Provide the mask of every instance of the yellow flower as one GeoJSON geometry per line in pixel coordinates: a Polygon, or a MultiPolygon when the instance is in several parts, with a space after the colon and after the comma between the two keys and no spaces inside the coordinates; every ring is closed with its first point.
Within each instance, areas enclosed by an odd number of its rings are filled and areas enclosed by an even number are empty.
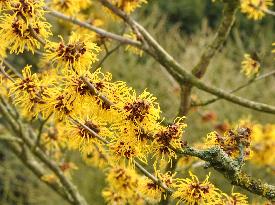
{"type": "Polygon", "coordinates": [[[267,10],[270,6],[274,5],[273,4],[272,0],[241,0],[241,12],[242,12],[248,15],[248,18],[255,19],[253,20],[258,20],[262,19],[265,15],[265,10],[267,10]]]}
{"type": "Polygon", "coordinates": [[[81,75],[90,69],[91,64],[97,61],[97,54],[100,49],[96,44],[91,42],[89,36],[85,35],[84,37],[78,34],[74,33],[70,36],[68,43],[66,45],[61,36],[61,43],[49,42],[45,45],[46,52],[45,57],[44,55],[45,60],[50,61],[56,64],[56,68],[66,72],[70,72],[74,71],[81,75]]]}
{"type": "Polygon", "coordinates": [[[0,47],[0,62],[1,64],[2,60],[6,58],[7,56],[6,49],[7,51],[8,46],[4,41],[0,47]]]}
{"type": "Polygon", "coordinates": [[[127,138],[127,136],[123,137],[119,136],[119,138],[115,141],[110,143],[109,146],[110,152],[111,152],[114,159],[114,161],[118,161],[122,159],[124,161],[128,160],[130,165],[133,165],[133,159],[136,158],[145,163],[147,162],[147,149],[142,146],[142,144],[130,138],[127,138]]]}
{"type": "Polygon", "coordinates": [[[94,167],[101,168],[101,169],[106,168],[109,164],[108,165],[109,158],[109,154],[108,156],[107,152],[102,145],[93,143],[94,144],[88,144],[82,148],[81,152],[82,158],[86,164],[94,167]]]}
{"type": "Polygon", "coordinates": [[[114,167],[110,169],[110,170],[107,177],[108,187],[103,190],[102,194],[108,204],[144,204],[144,202],[137,191],[139,183],[139,177],[135,171],[134,169],[123,167],[114,167]]]}
{"type": "Polygon", "coordinates": [[[0,13],[1,11],[6,9],[10,2],[10,0],[1,0],[0,3],[0,13]]]}
{"type": "Polygon", "coordinates": [[[110,73],[102,73],[99,69],[92,73],[88,72],[83,76],[73,73],[67,74],[69,75],[64,75],[62,81],[61,79],[60,84],[64,88],[64,92],[69,93],[74,100],[74,104],[77,104],[82,107],[83,111],[85,108],[85,116],[90,114],[98,116],[100,120],[105,122],[112,123],[119,121],[123,117],[118,117],[119,113],[107,102],[101,99],[100,96],[103,96],[113,103],[114,103],[120,99],[124,88],[124,83],[111,82],[112,77],[110,73]],[[85,81],[88,81],[93,88],[90,88],[85,81]]]}
{"type": "Polygon", "coordinates": [[[239,128],[232,129],[224,133],[224,135],[220,135],[220,134],[216,132],[212,132],[208,134],[206,139],[205,144],[207,147],[218,146],[231,157],[236,158],[240,156],[240,146],[242,143],[243,149],[242,147],[244,158],[248,160],[250,156],[251,158],[251,145],[250,147],[251,139],[251,128],[245,127],[237,127],[239,128]]]}
{"type": "Polygon", "coordinates": [[[113,167],[109,172],[107,177],[107,181],[111,187],[112,187],[119,192],[129,196],[129,195],[134,194],[134,192],[136,189],[138,185],[138,180],[139,176],[137,174],[134,169],[130,168],[122,167],[113,167]]]}
{"type": "MultiPolygon", "coordinates": [[[[165,190],[158,185],[156,184],[150,179],[146,177],[142,178],[141,178],[140,182],[139,189],[142,194],[143,197],[148,201],[152,203],[156,203],[160,201],[161,199],[161,195],[166,192],[165,190]]],[[[172,173],[168,172],[164,174],[157,170],[155,171],[155,175],[166,187],[170,188],[172,186],[174,178],[173,180],[173,178],[175,174],[170,174],[172,173]]]]}
{"type": "Polygon", "coordinates": [[[14,15],[18,17],[21,16],[21,17],[23,16],[27,22],[32,21],[32,22],[35,21],[40,18],[43,18],[45,12],[43,8],[44,4],[45,5],[44,1],[40,0],[13,0],[13,1],[9,3],[7,9],[12,11],[14,15]]]}
{"type": "Polygon", "coordinates": [[[23,109],[27,111],[31,114],[32,112],[32,115],[36,115],[38,111],[36,110],[38,105],[39,106],[45,103],[43,99],[42,100],[43,96],[47,95],[45,91],[45,87],[43,87],[41,82],[36,74],[31,74],[31,66],[26,66],[22,71],[22,80],[21,78],[17,78],[13,84],[10,89],[9,95],[13,97],[15,104],[19,104],[23,109]]]}
{"type": "Polygon", "coordinates": [[[90,0],[78,0],[80,9],[83,10],[81,9],[86,9],[90,7],[92,5],[92,1],[90,0]]]}
{"type": "Polygon", "coordinates": [[[118,102],[116,106],[122,110],[123,110],[124,116],[125,116],[125,120],[127,120],[133,123],[133,126],[135,126],[137,130],[142,130],[150,132],[150,131],[154,131],[157,125],[157,122],[160,118],[160,109],[159,105],[156,101],[156,97],[155,97],[151,94],[145,90],[143,93],[138,96],[137,96],[135,91],[130,92],[125,94],[124,101],[120,102],[118,102]]]}
{"type": "Polygon", "coordinates": [[[57,183],[59,181],[56,175],[54,174],[48,174],[41,176],[41,180],[51,184],[57,183]]]}
{"type": "Polygon", "coordinates": [[[69,115],[73,114],[74,109],[80,109],[74,103],[75,99],[70,93],[64,92],[64,90],[57,87],[54,87],[47,90],[47,94],[43,99],[45,103],[41,106],[41,112],[43,117],[45,118],[51,114],[52,112],[55,118],[55,119],[62,120],[69,116],[69,115]]]}
{"type": "MultiPolygon", "coordinates": [[[[272,51],[272,53],[275,53],[275,47],[272,51]]],[[[275,46],[275,42],[271,44],[273,45],[271,46],[275,46]]]]}
{"type": "MultiPolygon", "coordinates": [[[[127,45],[125,50],[128,51],[133,52],[131,53],[135,54],[139,56],[142,56],[143,52],[142,50],[134,46],[128,45],[127,45]]],[[[137,41],[139,40],[136,34],[132,32],[133,33],[127,34],[123,35],[127,38],[137,41]]]]}
{"type": "Polygon", "coordinates": [[[190,172],[189,172],[191,179],[190,178],[182,179],[177,179],[177,183],[173,186],[177,189],[173,194],[172,197],[179,200],[177,204],[181,203],[182,202],[188,205],[202,204],[209,205],[215,205],[221,204],[221,199],[222,195],[220,190],[216,188],[213,184],[209,182],[209,174],[203,182],[200,182],[198,178],[190,172]]]}
{"type": "Polygon", "coordinates": [[[248,199],[247,196],[240,193],[235,193],[233,191],[229,197],[227,194],[223,194],[225,198],[224,200],[223,198],[223,204],[228,205],[249,205],[248,201],[246,200],[248,199]]]}
{"type": "Polygon", "coordinates": [[[255,124],[252,129],[252,137],[251,135],[252,140],[251,144],[251,148],[253,152],[254,153],[252,159],[251,157],[251,161],[257,165],[275,166],[275,157],[273,153],[274,153],[275,141],[275,125],[271,124],[264,125],[256,124],[255,124]]]}
{"type": "Polygon", "coordinates": [[[76,15],[80,10],[80,8],[79,1],[71,0],[52,0],[50,3],[50,7],[54,9],[67,15],[72,16],[76,15]]]}
{"type": "Polygon", "coordinates": [[[172,157],[176,157],[176,152],[175,154],[174,149],[178,149],[182,148],[183,144],[182,138],[183,132],[186,127],[186,124],[182,121],[186,118],[182,117],[183,118],[177,118],[174,123],[166,127],[160,127],[158,132],[154,135],[154,140],[152,146],[153,151],[154,149],[155,155],[156,155],[163,159],[166,156],[168,156],[168,160],[169,162],[172,157]]]}
{"type": "MultiPolygon", "coordinates": [[[[110,1],[113,5],[117,7],[121,10],[128,14],[129,14],[133,13],[136,9],[142,6],[142,4],[148,3],[147,2],[147,0],[114,0],[110,0],[110,1]]],[[[118,16],[108,9],[104,7],[104,9],[103,7],[104,12],[108,13],[114,20],[119,21],[121,20],[118,16]]]]}
{"type": "MultiPolygon", "coordinates": [[[[1,38],[5,41],[5,43],[0,45],[0,49],[6,48],[8,47],[9,48],[11,53],[17,53],[15,54],[21,53],[26,49],[34,53],[34,50],[40,48],[40,44],[32,35],[30,31],[29,27],[24,20],[20,17],[13,16],[6,14],[0,18],[0,34],[1,38]]],[[[50,30],[50,26],[47,22],[37,21],[31,24],[34,31],[36,31],[37,35],[44,39],[48,38],[51,35],[50,30]]]]}
{"type": "MultiPolygon", "coordinates": [[[[109,96],[112,89],[115,85],[114,84],[110,82],[113,76],[109,73],[102,73],[100,69],[97,69],[94,73],[86,72],[84,76],[79,75],[75,73],[68,73],[70,74],[64,76],[64,84],[66,88],[71,94],[75,94],[76,99],[77,98],[81,98],[82,101],[84,97],[89,97],[96,96],[95,92],[99,92],[100,94],[105,96],[109,96]],[[93,91],[87,84],[84,80],[84,77],[93,86],[96,91],[93,91]]],[[[97,96],[94,100],[95,101],[99,100],[97,96]]]]}
{"type": "Polygon", "coordinates": [[[66,127],[62,124],[64,123],[54,123],[50,121],[45,127],[43,132],[41,136],[41,140],[40,144],[48,151],[50,152],[57,151],[57,152],[67,147],[67,143],[65,138],[64,136],[64,132],[66,129],[66,127]]]}
{"type": "Polygon", "coordinates": [[[127,199],[125,198],[126,196],[121,194],[116,191],[109,188],[105,188],[102,192],[102,195],[108,205],[112,205],[127,204],[127,199]]]}
{"type": "MultiPolygon", "coordinates": [[[[67,142],[69,147],[74,149],[78,149],[82,150],[84,148],[85,150],[85,147],[95,143],[95,144],[102,143],[98,138],[91,133],[82,126],[72,122],[68,122],[66,125],[66,130],[64,134],[67,139],[67,142]]],[[[82,124],[86,126],[90,129],[96,134],[104,138],[111,136],[112,134],[106,126],[107,126],[107,124],[103,122],[101,122],[95,115],[83,117],[82,115],[80,120],[72,115],[73,118],[76,119],[82,124]]]]}
{"type": "Polygon", "coordinates": [[[142,6],[142,4],[147,3],[147,0],[133,0],[135,1],[131,0],[111,0],[112,5],[113,4],[128,14],[132,13],[134,11],[138,8],[142,6]]]}
{"type": "Polygon", "coordinates": [[[241,72],[242,72],[248,77],[254,76],[257,75],[260,69],[260,64],[257,60],[252,58],[249,54],[245,54],[244,56],[244,60],[242,62],[242,68],[241,72]]]}
{"type": "Polygon", "coordinates": [[[50,6],[54,9],[63,13],[70,16],[76,16],[82,9],[86,9],[91,5],[91,1],[89,0],[53,0],[50,2],[50,6]]]}
{"type": "MultiPolygon", "coordinates": [[[[9,97],[10,87],[11,87],[15,84],[8,78],[7,77],[7,76],[1,73],[0,76],[0,94],[4,97],[9,97]]],[[[8,72],[10,71],[6,71],[11,77],[12,75],[8,72]]],[[[1,63],[0,65],[1,67],[1,63]]]]}

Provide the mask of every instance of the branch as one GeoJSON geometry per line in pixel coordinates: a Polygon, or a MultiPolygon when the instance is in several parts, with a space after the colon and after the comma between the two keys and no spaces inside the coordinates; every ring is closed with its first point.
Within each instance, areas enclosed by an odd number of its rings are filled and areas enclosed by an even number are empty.
{"type": "Polygon", "coordinates": [[[209,162],[210,166],[211,166],[216,170],[223,174],[232,184],[240,187],[250,192],[258,195],[263,196],[272,201],[275,200],[275,186],[265,183],[258,179],[255,179],[249,176],[245,173],[239,170],[239,162],[232,159],[222,150],[218,147],[211,148],[207,150],[199,150],[189,147],[187,147],[181,150],[175,150],[177,154],[185,156],[187,155],[197,157],[205,161],[209,162]]]}
{"type": "MultiPolygon", "coordinates": [[[[216,33],[213,41],[208,45],[206,49],[202,55],[197,65],[192,69],[192,73],[198,78],[202,78],[205,73],[210,62],[217,52],[222,46],[228,37],[230,31],[233,25],[235,19],[235,15],[237,8],[237,6],[230,3],[225,3],[222,20],[216,33]]],[[[186,116],[190,110],[191,102],[192,85],[186,82],[181,88],[181,100],[179,114],[181,116],[186,116]]],[[[166,169],[168,171],[174,172],[177,166],[177,163],[180,158],[172,160],[171,166],[168,165],[166,169]]],[[[165,205],[169,203],[169,196],[165,197],[162,197],[162,205],[165,205]]]]}
{"type": "Polygon", "coordinates": [[[17,69],[13,67],[9,62],[4,59],[2,59],[2,61],[5,67],[12,71],[15,75],[21,78],[23,76],[16,70],[17,69]]]}
{"type": "MultiPolygon", "coordinates": [[[[271,76],[275,76],[275,70],[273,71],[272,71],[268,73],[262,75],[249,81],[246,83],[230,91],[229,93],[233,93],[238,91],[250,85],[255,82],[260,80],[265,79],[271,76]]],[[[196,103],[192,103],[192,106],[205,106],[213,103],[221,99],[220,97],[214,97],[214,98],[207,100],[203,102],[196,103]]]]}
{"type": "Polygon", "coordinates": [[[193,75],[194,75],[198,78],[202,78],[205,73],[208,66],[213,58],[217,52],[223,45],[227,39],[230,32],[235,21],[235,16],[237,9],[237,5],[234,5],[236,4],[231,2],[229,3],[225,3],[224,7],[222,20],[216,33],[214,39],[210,45],[208,45],[206,49],[202,55],[199,62],[192,70],[193,75]]]}
{"type": "MultiPolygon", "coordinates": [[[[140,164],[135,160],[133,160],[134,163],[139,170],[146,176],[150,179],[156,184],[162,188],[168,193],[172,193],[172,191],[160,180],[149,172],[140,164]]],[[[102,142],[107,145],[111,143],[110,142],[106,140],[101,136],[96,133],[91,129],[87,126],[74,119],[71,117],[70,116],[71,121],[77,125],[79,125],[83,127],[87,131],[94,137],[101,141],[102,142]]]]}
{"type": "Polygon", "coordinates": [[[138,47],[141,47],[141,43],[138,41],[137,41],[123,37],[119,35],[112,33],[100,28],[94,26],[89,24],[90,23],[83,22],[73,17],[70,17],[63,14],[57,11],[55,11],[47,7],[44,7],[45,10],[50,12],[49,13],[49,14],[60,19],[71,22],[72,23],[88,29],[96,33],[102,37],[103,37],[115,40],[120,42],[123,44],[127,44],[138,47]]]}
{"type": "Polygon", "coordinates": [[[63,173],[56,163],[50,159],[48,157],[39,147],[35,146],[35,143],[30,139],[35,139],[35,137],[34,133],[30,130],[28,130],[24,129],[24,125],[20,121],[20,119],[16,119],[16,122],[9,114],[5,107],[1,102],[0,105],[0,110],[2,114],[6,117],[7,121],[11,126],[12,128],[11,133],[12,131],[15,135],[20,137],[24,142],[33,154],[37,157],[51,170],[52,170],[59,179],[61,183],[66,189],[69,193],[74,201],[74,205],[87,205],[87,203],[83,197],[82,197],[73,183],[66,177],[65,177],[63,173]],[[31,134],[30,138],[27,133],[31,134]]]}
{"type": "Polygon", "coordinates": [[[0,72],[7,78],[14,83],[15,82],[13,78],[12,78],[7,74],[3,65],[0,65],[0,72]]]}
{"type": "MultiPolygon", "coordinates": [[[[107,0],[99,0],[101,3],[125,21],[125,22],[133,27],[137,28],[140,33],[144,38],[150,47],[149,49],[145,49],[146,52],[157,60],[160,64],[164,66],[167,70],[180,84],[189,83],[198,88],[202,90],[217,96],[233,103],[255,110],[267,113],[275,114],[275,107],[265,104],[256,102],[237,96],[231,94],[223,90],[213,86],[207,84],[201,81],[182,67],[170,54],[168,54],[148,32],[148,31],[129,16],[125,13],[113,5],[107,0]]],[[[232,4],[236,4],[236,0],[232,1],[226,1],[227,3],[231,2],[232,4]]]]}
{"type": "Polygon", "coordinates": [[[42,121],[39,128],[36,140],[36,146],[39,146],[40,144],[41,137],[43,130],[43,129],[45,125],[48,121],[52,115],[54,113],[49,114],[49,116],[44,120],[42,120],[42,121]]]}
{"type": "Polygon", "coordinates": [[[109,51],[106,49],[106,54],[104,56],[98,63],[95,67],[96,68],[98,68],[102,66],[102,65],[107,59],[109,57],[116,51],[120,48],[121,44],[118,44],[118,45],[114,47],[114,48],[109,51]]]}
{"type": "MultiPolygon", "coordinates": [[[[185,155],[197,157],[207,162],[215,169],[221,173],[233,184],[241,187],[253,193],[266,197],[267,199],[274,200],[275,198],[275,187],[262,182],[260,180],[256,180],[247,175],[246,173],[239,171],[240,167],[238,161],[231,158],[222,150],[218,147],[211,148],[207,150],[198,150],[190,147],[186,147],[183,149],[174,149],[171,147],[177,154],[179,156],[187,156],[185,155]]],[[[173,193],[173,190],[171,190],[163,184],[161,180],[156,177],[148,172],[144,167],[134,160],[134,162],[137,167],[142,173],[153,181],[153,182],[161,187],[169,194],[173,193]]],[[[105,144],[109,144],[109,142],[101,139],[104,138],[100,136],[86,126],[75,120],[74,121],[79,124],[91,134],[95,137],[100,140],[105,144]]]]}
{"type": "Polygon", "coordinates": [[[12,151],[20,160],[20,161],[34,173],[40,181],[42,181],[59,195],[65,200],[72,204],[74,204],[74,202],[71,198],[58,183],[48,182],[40,179],[46,174],[45,169],[41,164],[33,158],[29,158],[31,157],[19,146],[13,143],[9,142],[6,142],[7,145],[12,151]]]}

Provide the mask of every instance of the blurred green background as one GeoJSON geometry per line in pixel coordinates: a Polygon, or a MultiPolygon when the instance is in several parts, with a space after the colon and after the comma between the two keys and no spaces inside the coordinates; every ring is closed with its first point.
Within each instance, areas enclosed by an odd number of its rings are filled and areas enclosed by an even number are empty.
{"type": "MultiPolygon", "coordinates": [[[[213,4],[210,0],[175,0],[171,1],[163,0],[157,0],[151,2],[135,14],[135,18],[139,20],[151,33],[186,69],[190,70],[198,61],[203,50],[210,41],[221,18],[222,4],[218,3],[213,4]]],[[[235,88],[247,81],[246,77],[240,73],[240,66],[244,53],[257,53],[261,61],[262,67],[261,74],[274,70],[274,57],[271,53],[271,45],[274,40],[275,22],[273,16],[267,16],[264,20],[256,22],[250,20],[238,12],[238,17],[228,40],[212,62],[206,75],[204,81],[228,90],[235,88]]],[[[172,121],[177,114],[179,105],[179,89],[177,84],[172,80],[164,69],[151,58],[145,55],[140,58],[120,48],[117,53],[113,54],[104,64],[103,71],[110,71],[113,75],[114,80],[121,80],[125,81],[139,92],[146,88],[157,97],[162,109],[162,115],[168,121],[172,121]]],[[[25,168],[4,146],[0,146],[0,205],[20,205],[39,204],[43,205],[62,204],[67,204],[53,192],[37,180],[34,175],[25,168]]],[[[208,132],[213,131],[215,126],[226,122],[230,123],[235,122],[242,118],[251,117],[251,119],[263,124],[268,123],[274,123],[274,116],[253,111],[222,100],[192,112],[187,117],[188,126],[185,136],[189,143],[198,142],[202,140],[208,132]],[[201,118],[207,112],[216,112],[217,121],[209,123],[204,123],[201,118]]],[[[90,203],[94,205],[105,204],[100,194],[104,185],[104,174],[96,169],[84,165],[77,153],[71,156],[79,168],[72,176],[75,183],[90,203]]],[[[239,95],[249,99],[273,105],[275,101],[275,90],[274,77],[257,82],[237,93],[239,95]]],[[[198,168],[192,170],[202,178],[210,171],[212,171],[211,181],[224,191],[230,192],[232,187],[220,174],[211,169],[198,168]]],[[[252,167],[248,162],[245,168],[247,172],[271,183],[275,182],[271,174],[263,169],[252,167]]],[[[26,55],[20,60],[11,59],[16,66],[32,62],[35,63],[35,58],[26,55]]],[[[211,98],[212,96],[195,89],[194,93],[198,99],[203,100],[211,98]]],[[[247,194],[252,199],[261,200],[257,197],[237,188],[235,190],[247,194]]],[[[182,176],[187,176],[187,172],[183,172],[182,176]]]]}

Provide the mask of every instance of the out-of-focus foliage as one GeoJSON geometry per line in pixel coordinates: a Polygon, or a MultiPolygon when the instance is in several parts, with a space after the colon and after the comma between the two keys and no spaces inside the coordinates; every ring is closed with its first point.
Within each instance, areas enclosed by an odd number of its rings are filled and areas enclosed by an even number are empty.
{"type": "MultiPolygon", "coordinates": [[[[179,23],[182,32],[192,33],[196,31],[201,28],[201,24],[202,20],[206,20],[206,18],[209,23],[209,27],[214,28],[218,24],[222,10],[222,6],[221,2],[217,1],[214,5],[212,0],[207,0],[203,1],[199,0],[169,1],[168,5],[166,0],[159,0],[152,3],[147,6],[148,7],[142,8],[146,11],[146,15],[150,15],[152,11],[152,7],[156,5],[160,8],[160,12],[167,15],[168,21],[168,25],[172,27],[175,23],[179,23]]],[[[237,23],[239,28],[247,35],[253,31],[254,27],[258,27],[256,26],[253,20],[248,20],[244,14],[238,14],[237,23]]],[[[271,25],[274,29],[275,25],[272,15],[264,19],[257,24],[266,25],[271,25]]]]}

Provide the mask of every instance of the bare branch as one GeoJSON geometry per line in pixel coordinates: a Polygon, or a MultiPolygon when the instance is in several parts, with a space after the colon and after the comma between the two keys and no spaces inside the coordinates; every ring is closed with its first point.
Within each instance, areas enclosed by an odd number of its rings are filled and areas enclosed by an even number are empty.
{"type": "Polygon", "coordinates": [[[127,44],[138,47],[141,47],[141,43],[139,41],[135,41],[121,36],[104,30],[104,29],[99,28],[89,24],[90,23],[83,22],[75,18],[67,16],[59,12],[53,10],[49,8],[45,7],[45,11],[46,10],[50,12],[49,14],[60,19],[71,22],[72,23],[88,29],[98,34],[102,37],[103,37],[115,40],[120,42],[124,44],[127,44]]]}
{"type": "Polygon", "coordinates": [[[19,118],[15,120],[9,114],[5,107],[1,102],[0,104],[0,109],[1,113],[5,116],[12,128],[11,132],[20,137],[24,142],[32,153],[41,160],[44,164],[48,166],[48,168],[54,172],[59,179],[62,184],[66,189],[71,196],[74,201],[74,204],[79,205],[86,205],[88,204],[85,200],[80,194],[76,187],[75,186],[64,174],[55,162],[48,158],[48,157],[39,147],[35,146],[35,143],[30,139],[35,139],[35,136],[32,130],[25,129],[24,124],[20,122],[19,118]],[[32,136],[28,137],[28,132],[32,136]]]}
{"type": "Polygon", "coordinates": [[[30,169],[37,177],[37,178],[48,186],[53,190],[65,200],[72,204],[74,204],[74,202],[68,194],[64,191],[64,187],[62,187],[59,183],[55,182],[50,182],[43,180],[40,179],[48,173],[45,172],[45,168],[41,165],[43,164],[40,163],[24,151],[23,151],[22,147],[21,147],[16,144],[10,142],[6,142],[7,145],[12,151],[21,161],[24,165],[30,169]]]}
{"type": "MultiPolygon", "coordinates": [[[[275,70],[270,72],[269,72],[253,79],[242,85],[230,91],[229,93],[233,93],[238,91],[248,86],[257,81],[265,79],[272,76],[275,76],[275,70]]],[[[203,102],[197,102],[199,103],[194,102],[193,101],[192,106],[196,106],[194,107],[201,106],[205,106],[213,103],[223,98],[218,97],[214,97],[214,98],[207,100],[203,102]]]]}

